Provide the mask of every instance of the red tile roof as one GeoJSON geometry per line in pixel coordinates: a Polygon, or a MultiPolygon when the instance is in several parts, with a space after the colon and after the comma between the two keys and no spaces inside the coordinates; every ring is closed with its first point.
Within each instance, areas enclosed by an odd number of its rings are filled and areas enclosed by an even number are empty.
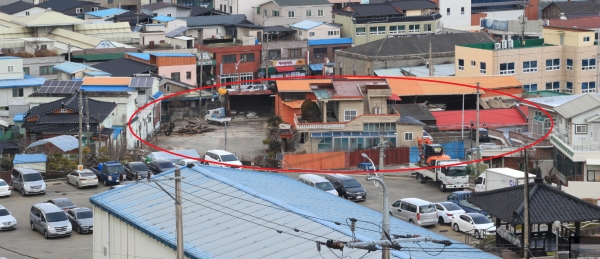
{"type": "MultiPolygon", "coordinates": [[[[511,126],[520,126],[527,125],[527,121],[517,110],[517,108],[509,108],[507,109],[492,109],[480,110],[480,123],[481,127],[492,128],[497,128],[511,126]]],[[[452,130],[461,129],[462,110],[454,110],[452,111],[432,111],[431,113],[436,119],[436,126],[441,130],[452,130]]],[[[470,127],[471,121],[476,122],[476,110],[465,110],[464,119],[464,123],[465,127],[470,127]]]]}
{"type": "Polygon", "coordinates": [[[592,17],[572,18],[565,20],[555,19],[549,20],[549,26],[567,28],[573,28],[575,27],[579,29],[593,29],[600,28],[600,16],[594,16],[592,17]]]}

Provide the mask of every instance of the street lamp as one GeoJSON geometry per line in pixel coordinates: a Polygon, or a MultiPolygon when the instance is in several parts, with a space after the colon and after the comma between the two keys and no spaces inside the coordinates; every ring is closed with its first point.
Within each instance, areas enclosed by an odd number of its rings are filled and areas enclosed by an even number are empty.
{"type": "Polygon", "coordinates": [[[238,67],[239,63],[243,61],[244,60],[243,58],[241,59],[236,63],[235,68],[235,72],[238,76],[238,90],[241,91],[241,85],[239,81],[240,81],[240,76],[238,72],[238,67]]]}
{"type": "MultiPolygon", "coordinates": [[[[373,161],[369,158],[367,154],[363,153],[361,153],[361,156],[364,158],[368,159],[371,163],[373,167],[373,171],[375,171],[377,167],[375,165],[373,161]]],[[[378,173],[374,173],[376,177],[380,177],[376,174],[378,173]]]]}
{"type": "MultiPolygon", "coordinates": [[[[381,185],[383,194],[383,205],[382,216],[383,214],[382,223],[382,227],[381,240],[387,240],[389,235],[390,225],[389,212],[385,210],[389,210],[388,195],[387,188],[383,180],[377,177],[374,177],[374,174],[369,174],[366,178],[367,181],[374,181],[380,185],[381,185]]],[[[390,259],[390,251],[389,247],[382,247],[382,259],[390,259]]],[[[368,159],[368,156],[363,153],[362,156],[368,159]]]]}

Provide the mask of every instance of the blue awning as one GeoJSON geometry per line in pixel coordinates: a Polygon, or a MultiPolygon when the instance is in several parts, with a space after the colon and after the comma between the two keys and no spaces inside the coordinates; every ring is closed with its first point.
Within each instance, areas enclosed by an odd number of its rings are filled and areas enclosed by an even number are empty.
{"type": "Polygon", "coordinates": [[[155,99],[157,99],[161,97],[162,95],[163,97],[163,92],[159,91],[157,92],[153,95],[154,100],[155,99]]]}
{"type": "Polygon", "coordinates": [[[125,86],[82,86],[81,89],[82,90],[89,92],[134,92],[136,88],[132,88],[125,86]]]}
{"type": "Polygon", "coordinates": [[[381,136],[388,137],[395,137],[395,133],[394,131],[384,132],[367,132],[364,131],[360,132],[329,132],[315,133],[311,133],[311,137],[314,138],[319,138],[340,137],[377,137],[381,136]]]}
{"type": "Polygon", "coordinates": [[[120,134],[122,130],[123,132],[124,127],[117,126],[113,126],[112,129],[114,130],[113,133],[113,138],[116,139],[120,134]]]}
{"type": "MultiPolygon", "coordinates": [[[[323,67],[326,64],[324,63],[313,63],[315,64],[310,64],[309,66],[310,70],[315,71],[322,71],[323,67]]],[[[334,63],[329,63],[328,66],[334,66],[334,63]]]]}
{"type": "Polygon", "coordinates": [[[352,38],[333,38],[331,39],[323,39],[309,40],[308,43],[309,46],[328,45],[345,44],[352,44],[352,38]]]}

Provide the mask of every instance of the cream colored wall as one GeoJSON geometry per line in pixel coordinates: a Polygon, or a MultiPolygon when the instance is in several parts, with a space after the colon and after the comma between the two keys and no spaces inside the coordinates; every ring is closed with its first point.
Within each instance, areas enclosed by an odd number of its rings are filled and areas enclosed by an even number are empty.
{"type": "Polygon", "coordinates": [[[149,45],[150,43],[148,42],[153,41],[154,41],[154,44],[159,44],[160,42],[165,40],[165,36],[164,33],[158,33],[154,34],[154,33],[152,34],[141,34],[140,36],[140,40],[143,46],[144,45],[149,45]]]}
{"type": "Polygon", "coordinates": [[[382,114],[386,114],[387,112],[388,107],[387,102],[387,96],[386,98],[380,97],[371,97],[369,100],[370,109],[368,113],[370,114],[374,114],[374,112],[373,108],[377,106],[381,107],[382,108],[381,110],[382,114]]]}
{"type": "Polygon", "coordinates": [[[555,45],[581,46],[594,46],[595,31],[571,31],[568,29],[563,30],[561,29],[550,29],[544,28],[543,32],[543,36],[545,43],[555,45]],[[564,35],[564,40],[563,44],[560,43],[561,35],[564,35]],[[585,42],[583,41],[584,37],[589,37],[590,41],[585,42]]]}
{"type": "Polygon", "coordinates": [[[340,35],[328,35],[328,31],[340,31],[340,28],[335,27],[327,25],[321,25],[311,29],[307,32],[303,32],[306,33],[305,38],[309,36],[308,32],[313,32],[316,34],[308,39],[319,39],[336,38],[340,38],[340,35]]]}
{"type": "Polygon", "coordinates": [[[397,137],[397,141],[396,145],[397,147],[408,146],[414,146],[418,144],[417,142],[417,138],[423,137],[423,126],[419,125],[410,125],[398,124],[396,125],[397,137]],[[406,132],[411,132],[413,135],[413,139],[412,141],[408,141],[404,140],[404,133],[408,133],[406,132]]]}
{"type": "Polygon", "coordinates": [[[344,111],[347,110],[357,110],[357,116],[363,115],[364,107],[362,100],[358,100],[356,101],[340,101],[337,115],[338,119],[340,122],[344,122],[344,111]]]}
{"type": "Polygon", "coordinates": [[[364,115],[355,120],[352,121],[346,124],[346,126],[343,131],[363,131],[364,127],[363,124],[366,123],[388,123],[395,122],[399,120],[399,116],[376,116],[378,115],[372,116],[364,115]]]}

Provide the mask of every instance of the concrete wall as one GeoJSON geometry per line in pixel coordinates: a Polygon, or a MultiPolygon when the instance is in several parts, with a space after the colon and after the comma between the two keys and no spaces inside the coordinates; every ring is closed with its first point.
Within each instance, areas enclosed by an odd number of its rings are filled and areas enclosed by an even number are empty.
{"type": "Polygon", "coordinates": [[[214,0],[214,9],[230,13],[230,9],[232,14],[245,14],[248,20],[252,20],[255,14],[257,15],[256,11],[256,7],[268,1],[266,0],[245,0],[240,2],[236,1],[226,0],[214,0]],[[221,10],[225,8],[227,10],[221,10]]]}
{"type": "MultiPolygon", "coordinates": [[[[354,75],[353,66],[356,68],[356,75],[373,75],[373,70],[377,69],[409,67],[416,66],[421,66],[425,64],[423,60],[419,58],[404,59],[404,57],[382,57],[374,58],[374,60],[366,59],[362,56],[358,55],[354,55],[347,53],[336,53],[335,58],[334,74],[337,75],[343,74],[344,75],[354,75]],[[340,74],[340,63],[343,71],[340,74]]],[[[433,60],[434,64],[446,64],[455,62],[454,53],[448,53],[443,56],[434,56],[433,60]]]]}
{"type": "Polygon", "coordinates": [[[19,58],[15,59],[6,59],[0,60],[0,80],[7,79],[23,79],[24,75],[23,74],[23,60],[22,58],[19,58]],[[9,66],[11,67],[11,71],[9,73],[9,66]]]}
{"type": "Polygon", "coordinates": [[[332,10],[332,5],[304,6],[289,6],[279,7],[272,1],[260,6],[261,14],[257,14],[254,11],[253,18],[253,22],[263,26],[275,26],[279,25],[286,26],[308,19],[321,22],[330,23],[332,22],[332,18],[331,14],[332,10]],[[311,10],[312,16],[307,18],[306,14],[306,10],[311,10]],[[288,12],[292,10],[295,14],[294,17],[288,17],[288,12]],[[323,10],[323,16],[317,16],[319,10],[323,10]],[[273,16],[273,11],[279,11],[279,16],[273,16]],[[266,11],[266,15],[262,14],[266,11]]]}
{"type": "Polygon", "coordinates": [[[181,65],[177,66],[160,66],[158,69],[158,74],[167,77],[171,78],[171,73],[180,73],[180,81],[190,85],[196,86],[197,82],[196,75],[196,65],[181,65]],[[191,76],[188,80],[186,77],[187,72],[191,72],[191,76]]]}
{"type": "Polygon", "coordinates": [[[25,96],[27,96],[33,93],[33,87],[24,87],[23,90],[24,97],[13,97],[13,88],[6,88],[0,89],[0,110],[3,110],[3,108],[7,108],[10,104],[21,101],[24,102],[25,100],[25,96]]]}
{"type": "Polygon", "coordinates": [[[508,10],[506,11],[483,12],[487,14],[487,18],[497,19],[508,20],[516,20],[520,17],[523,16],[523,10],[508,10]]]}
{"type": "Polygon", "coordinates": [[[471,0],[439,0],[438,6],[440,14],[442,15],[441,21],[444,28],[453,28],[471,26],[471,0]],[[464,12],[461,13],[461,8],[464,8],[464,12]],[[451,11],[448,15],[448,8],[451,11]]]}
{"type": "Polygon", "coordinates": [[[340,28],[332,26],[325,24],[312,28],[308,30],[303,30],[297,29],[298,33],[298,36],[302,37],[302,39],[325,39],[340,38],[340,28]],[[329,36],[329,31],[334,32],[330,35],[329,36]],[[310,37],[310,33],[314,33],[314,35],[310,37]]]}
{"type": "Polygon", "coordinates": [[[140,41],[141,45],[149,45],[152,40],[156,46],[157,45],[161,43],[161,41],[166,41],[165,34],[162,32],[158,33],[146,33],[140,34],[140,41]]]}
{"type": "Polygon", "coordinates": [[[12,14],[11,15],[11,16],[18,17],[27,16],[36,14],[46,12],[44,11],[48,11],[46,9],[38,7],[34,7],[29,9],[28,9],[12,14]]]}
{"type": "Polygon", "coordinates": [[[181,8],[180,8],[173,6],[168,6],[170,7],[166,7],[151,11],[154,13],[158,15],[156,16],[168,16],[169,13],[172,17],[189,17],[191,13],[191,9],[181,8]]]}
{"type": "Polygon", "coordinates": [[[345,120],[344,118],[345,110],[356,110],[357,112],[357,117],[363,114],[364,114],[364,106],[362,100],[358,100],[360,101],[339,101],[338,103],[339,105],[337,111],[333,111],[338,113],[336,115],[337,117],[339,122],[344,122],[345,120]]]}
{"type": "MultiPolygon", "coordinates": [[[[561,189],[567,193],[580,198],[591,198],[596,199],[600,198],[600,182],[593,182],[573,181],[569,181],[568,184],[570,186],[561,186],[561,189]]],[[[587,178],[587,169],[584,173],[584,178],[587,178]]]]}

